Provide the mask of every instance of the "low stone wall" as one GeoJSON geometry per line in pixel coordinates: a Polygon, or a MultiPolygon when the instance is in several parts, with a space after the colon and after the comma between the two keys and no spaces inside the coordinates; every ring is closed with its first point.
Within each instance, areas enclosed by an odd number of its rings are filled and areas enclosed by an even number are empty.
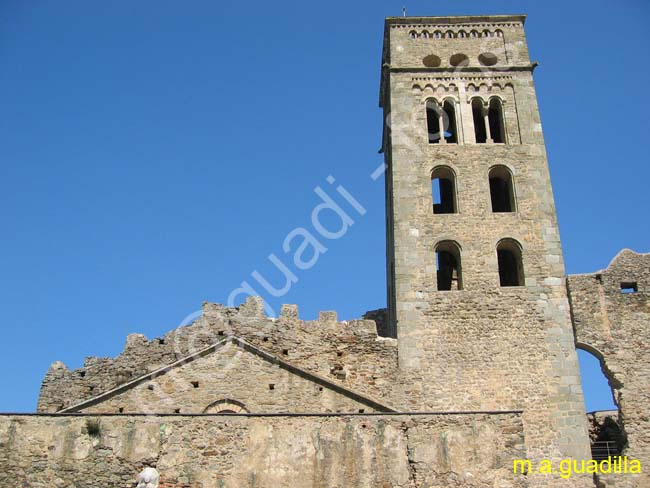
{"type": "Polygon", "coordinates": [[[155,466],[161,474],[161,488],[336,488],[416,487],[431,488],[470,487],[528,487],[525,476],[513,476],[512,459],[525,457],[523,426],[519,413],[476,414],[471,414],[280,416],[88,415],[0,415],[0,486],[40,488],[133,488],[137,473],[147,466],[155,466]]]}

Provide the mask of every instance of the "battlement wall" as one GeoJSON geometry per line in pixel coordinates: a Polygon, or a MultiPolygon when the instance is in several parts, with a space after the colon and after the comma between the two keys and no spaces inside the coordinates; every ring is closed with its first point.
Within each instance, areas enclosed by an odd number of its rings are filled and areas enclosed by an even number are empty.
{"type": "Polygon", "coordinates": [[[296,305],[284,305],[278,319],[264,316],[262,299],[251,296],[242,306],[231,308],[207,302],[203,304],[201,316],[192,324],[172,330],[160,338],[149,340],[141,334],[129,334],[123,353],[115,358],[87,358],[82,368],[70,370],[62,363],[56,362],[50,367],[42,383],[37,410],[41,412],[56,412],[92,398],[200,351],[229,337],[238,337],[266,352],[301,368],[361,393],[379,398],[388,396],[396,377],[397,359],[396,340],[378,337],[376,323],[372,320],[357,320],[339,323],[335,312],[321,312],[316,321],[301,321],[296,305]]]}

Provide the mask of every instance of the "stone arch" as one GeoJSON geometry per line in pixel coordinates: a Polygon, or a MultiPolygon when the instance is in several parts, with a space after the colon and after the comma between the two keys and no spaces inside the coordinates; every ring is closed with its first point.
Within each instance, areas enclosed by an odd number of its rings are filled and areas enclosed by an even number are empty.
{"type": "Polygon", "coordinates": [[[509,237],[499,240],[496,247],[498,265],[499,283],[501,287],[525,286],[525,275],[523,261],[523,249],[519,241],[509,237]]]}
{"type": "MultiPolygon", "coordinates": [[[[595,360],[599,363],[601,375],[607,382],[614,405],[614,409],[588,408],[587,416],[589,424],[591,448],[593,460],[605,460],[609,455],[621,455],[627,446],[627,436],[624,423],[624,414],[620,400],[620,390],[622,384],[608,367],[604,355],[596,348],[588,344],[576,342],[575,346],[578,353],[584,352],[587,357],[595,360]]],[[[587,395],[585,393],[585,381],[584,372],[581,366],[581,377],[586,406],[587,395]]]]}
{"type": "Polygon", "coordinates": [[[488,105],[488,120],[490,128],[490,134],[491,138],[494,143],[506,143],[505,116],[503,105],[503,101],[501,97],[494,95],[489,98],[488,105]]]}
{"type": "Polygon", "coordinates": [[[442,291],[463,290],[461,251],[461,246],[455,240],[443,240],[436,243],[435,247],[437,278],[437,290],[442,291]]]}
{"type": "MultiPolygon", "coordinates": [[[[601,351],[587,343],[576,341],[575,346],[577,350],[582,350],[592,355],[599,361],[601,369],[609,384],[611,389],[615,392],[623,386],[622,382],[617,379],[614,374],[609,368],[606,362],[605,355],[601,351]]],[[[614,395],[614,401],[617,406],[619,404],[618,399],[615,394],[614,395]]]]}
{"type": "Polygon", "coordinates": [[[475,141],[478,144],[485,144],[488,138],[487,133],[487,126],[485,118],[486,109],[485,102],[480,96],[475,96],[470,99],[474,129],[475,141]]]}
{"type": "Polygon", "coordinates": [[[447,143],[457,144],[460,138],[458,132],[460,124],[458,122],[460,112],[458,109],[458,102],[454,96],[446,96],[442,101],[441,105],[444,113],[443,118],[444,132],[444,136],[447,143]]]}
{"type": "Polygon", "coordinates": [[[503,213],[516,212],[517,207],[514,177],[512,170],[508,166],[501,164],[494,164],[488,171],[488,177],[490,192],[491,209],[493,213],[503,213]]]}
{"type": "Polygon", "coordinates": [[[439,101],[439,100],[433,97],[428,97],[425,101],[426,118],[428,141],[431,144],[439,143],[442,136],[442,128],[440,123],[442,116],[442,106],[439,101]]]}
{"type": "Polygon", "coordinates": [[[456,172],[450,166],[442,164],[434,167],[431,172],[431,180],[433,211],[434,214],[449,214],[458,212],[456,181],[456,172]]]}
{"type": "Polygon", "coordinates": [[[248,408],[247,410],[243,403],[233,399],[221,399],[211,403],[204,409],[203,413],[209,413],[213,414],[224,413],[249,413],[248,408]]]}

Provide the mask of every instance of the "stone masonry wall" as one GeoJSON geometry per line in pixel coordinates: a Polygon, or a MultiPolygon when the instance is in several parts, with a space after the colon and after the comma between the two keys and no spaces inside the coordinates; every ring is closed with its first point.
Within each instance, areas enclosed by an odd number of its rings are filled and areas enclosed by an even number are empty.
{"type": "Polygon", "coordinates": [[[227,336],[237,336],[257,347],[308,371],[327,378],[344,386],[377,398],[388,397],[395,383],[397,362],[397,349],[395,340],[377,337],[375,321],[367,320],[338,323],[335,312],[322,312],[318,320],[307,322],[299,320],[296,306],[284,305],[278,319],[264,317],[261,299],[250,296],[246,303],[237,308],[227,308],[218,304],[204,303],[202,315],[193,324],[173,330],[161,338],[150,340],[139,334],[133,334],[128,337],[124,352],[116,358],[88,358],[83,368],[71,372],[60,361],[53,364],[44,378],[38,404],[38,412],[54,412],[91,398],[199,351],[222,340],[227,336]]]}
{"type": "Polygon", "coordinates": [[[144,466],[155,466],[161,475],[161,488],[449,488],[528,487],[525,475],[513,476],[512,459],[524,457],[522,422],[517,413],[499,415],[345,416],[321,417],[165,416],[0,416],[0,486],[40,488],[131,488],[135,486],[135,476],[144,466]]]}
{"type": "Polygon", "coordinates": [[[565,282],[565,271],[545,147],[522,18],[496,18],[465,17],[442,18],[393,18],[387,19],[383,60],[382,103],[386,117],[390,116],[390,133],[385,149],[391,192],[387,209],[394,245],[388,256],[394,299],[402,391],[401,396],[411,409],[523,409],[528,455],[531,459],[590,458],[588,434],[565,282]],[[502,30],[504,47],[509,54],[506,60],[492,67],[478,66],[475,60],[483,46],[480,39],[410,39],[410,29],[424,29],[442,22],[456,32],[483,23],[502,30]],[[504,102],[507,143],[476,144],[470,100],[475,96],[500,96],[504,102]],[[426,99],[443,95],[455,99],[459,142],[430,144],[427,138],[426,99]],[[462,290],[438,291],[435,246],[442,241],[452,241],[459,247],[462,290]],[[496,246],[503,239],[514,239],[521,247],[525,286],[500,287],[496,246]],[[497,164],[507,167],[514,180],[515,212],[492,213],[488,173],[497,164]],[[431,178],[436,167],[447,166],[455,175],[456,213],[434,214],[431,178]],[[446,57],[451,51],[461,52],[466,45],[469,66],[426,68],[423,61],[426,56],[446,57]]]}
{"type": "Polygon", "coordinates": [[[650,355],[650,254],[641,254],[625,249],[617,255],[606,269],[596,273],[568,276],[568,283],[577,347],[585,349],[598,357],[613,389],[615,400],[619,408],[619,420],[629,443],[623,454],[640,461],[646,473],[642,479],[626,485],[624,480],[607,480],[607,486],[650,486],[650,477],[647,473],[650,463],[650,363],[648,359],[650,355]],[[621,284],[636,285],[636,292],[622,293],[621,284]]]}
{"type": "Polygon", "coordinates": [[[309,380],[241,347],[227,339],[213,351],[184,364],[171,368],[163,374],[155,375],[97,403],[74,410],[89,413],[202,413],[226,400],[228,405],[233,404],[248,412],[282,413],[312,412],[374,412],[372,405],[367,405],[321,384],[309,380]]]}

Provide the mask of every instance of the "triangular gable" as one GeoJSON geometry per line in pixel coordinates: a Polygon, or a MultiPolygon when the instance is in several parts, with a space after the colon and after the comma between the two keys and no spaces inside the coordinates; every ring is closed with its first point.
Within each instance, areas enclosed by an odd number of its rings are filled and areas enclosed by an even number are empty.
{"type": "MultiPolygon", "coordinates": [[[[379,412],[395,412],[396,410],[366,395],[359,393],[326,378],[303,369],[261,349],[236,336],[229,336],[219,342],[152,372],[143,375],[137,378],[98,395],[61,410],[57,413],[72,413],[88,409],[97,411],[97,406],[123,395],[134,389],[139,388],[145,383],[153,381],[157,379],[164,380],[163,376],[168,375],[176,370],[193,362],[222,350],[226,345],[231,344],[253,355],[266,363],[276,366],[294,376],[301,379],[319,386],[344,397],[349,400],[379,412]]],[[[142,412],[127,410],[123,413],[164,413],[150,411],[142,412]]]]}

